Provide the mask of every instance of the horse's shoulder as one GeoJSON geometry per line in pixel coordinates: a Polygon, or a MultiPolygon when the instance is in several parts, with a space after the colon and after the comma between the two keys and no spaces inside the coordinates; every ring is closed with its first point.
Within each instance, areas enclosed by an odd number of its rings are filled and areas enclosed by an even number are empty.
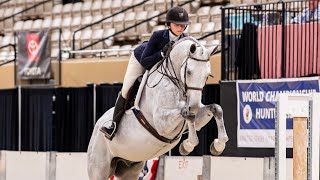
{"type": "Polygon", "coordinates": [[[169,104],[166,105],[172,104],[168,102],[169,98],[171,100],[176,99],[174,100],[179,100],[177,99],[179,96],[179,91],[175,85],[173,84],[169,78],[163,78],[160,83],[158,89],[158,93],[156,93],[160,95],[156,96],[159,98],[159,101],[164,101],[169,104]]]}
{"type": "Polygon", "coordinates": [[[177,88],[173,83],[169,77],[164,77],[161,83],[163,88],[166,90],[174,91],[178,91],[177,88]]]}

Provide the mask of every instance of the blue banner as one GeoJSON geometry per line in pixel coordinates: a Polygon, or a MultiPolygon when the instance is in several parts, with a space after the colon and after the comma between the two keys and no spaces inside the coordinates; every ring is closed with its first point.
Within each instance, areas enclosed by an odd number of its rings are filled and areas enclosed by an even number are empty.
{"type": "MultiPolygon", "coordinates": [[[[259,148],[264,147],[274,147],[274,135],[276,111],[275,106],[278,94],[281,93],[309,94],[313,92],[319,92],[319,78],[301,78],[299,79],[264,80],[244,81],[238,81],[237,84],[238,108],[238,147],[255,147],[259,148]]],[[[287,118],[287,128],[292,131],[293,123],[292,119],[287,118]]],[[[288,131],[287,134],[288,135],[287,142],[288,147],[292,146],[291,138],[292,132],[288,131]]]]}

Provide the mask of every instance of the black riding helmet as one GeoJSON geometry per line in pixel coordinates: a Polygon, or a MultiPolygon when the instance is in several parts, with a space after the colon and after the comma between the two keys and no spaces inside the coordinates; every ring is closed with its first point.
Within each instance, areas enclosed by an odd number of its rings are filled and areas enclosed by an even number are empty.
{"type": "Polygon", "coordinates": [[[166,17],[166,23],[169,27],[170,25],[170,23],[181,24],[185,25],[189,25],[190,24],[188,15],[187,11],[183,8],[179,6],[177,6],[168,10],[166,17]]]}

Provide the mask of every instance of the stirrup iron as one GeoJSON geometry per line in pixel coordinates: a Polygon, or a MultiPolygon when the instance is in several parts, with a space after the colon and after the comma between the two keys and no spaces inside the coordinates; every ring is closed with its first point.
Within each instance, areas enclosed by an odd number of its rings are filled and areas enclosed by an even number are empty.
{"type": "Polygon", "coordinates": [[[103,134],[104,132],[105,137],[109,140],[111,141],[115,135],[116,130],[117,126],[118,125],[114,122],[113,121],[111,127],[113,128],[108,129],[108,128],[103,126],[103,127],[100,128],[100,130],[103,134]]]}

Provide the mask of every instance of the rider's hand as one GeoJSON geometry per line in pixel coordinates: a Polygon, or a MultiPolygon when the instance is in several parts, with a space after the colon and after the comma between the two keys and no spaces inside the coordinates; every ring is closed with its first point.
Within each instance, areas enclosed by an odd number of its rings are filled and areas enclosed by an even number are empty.
{"type": "Polygon", "coordinates": [[[163,48],[162,51],[164,56],[166,56],[169,50],[169,52],[170,52],[174,43],[174,41],[172,41],[168,42],[163,48]]]}

